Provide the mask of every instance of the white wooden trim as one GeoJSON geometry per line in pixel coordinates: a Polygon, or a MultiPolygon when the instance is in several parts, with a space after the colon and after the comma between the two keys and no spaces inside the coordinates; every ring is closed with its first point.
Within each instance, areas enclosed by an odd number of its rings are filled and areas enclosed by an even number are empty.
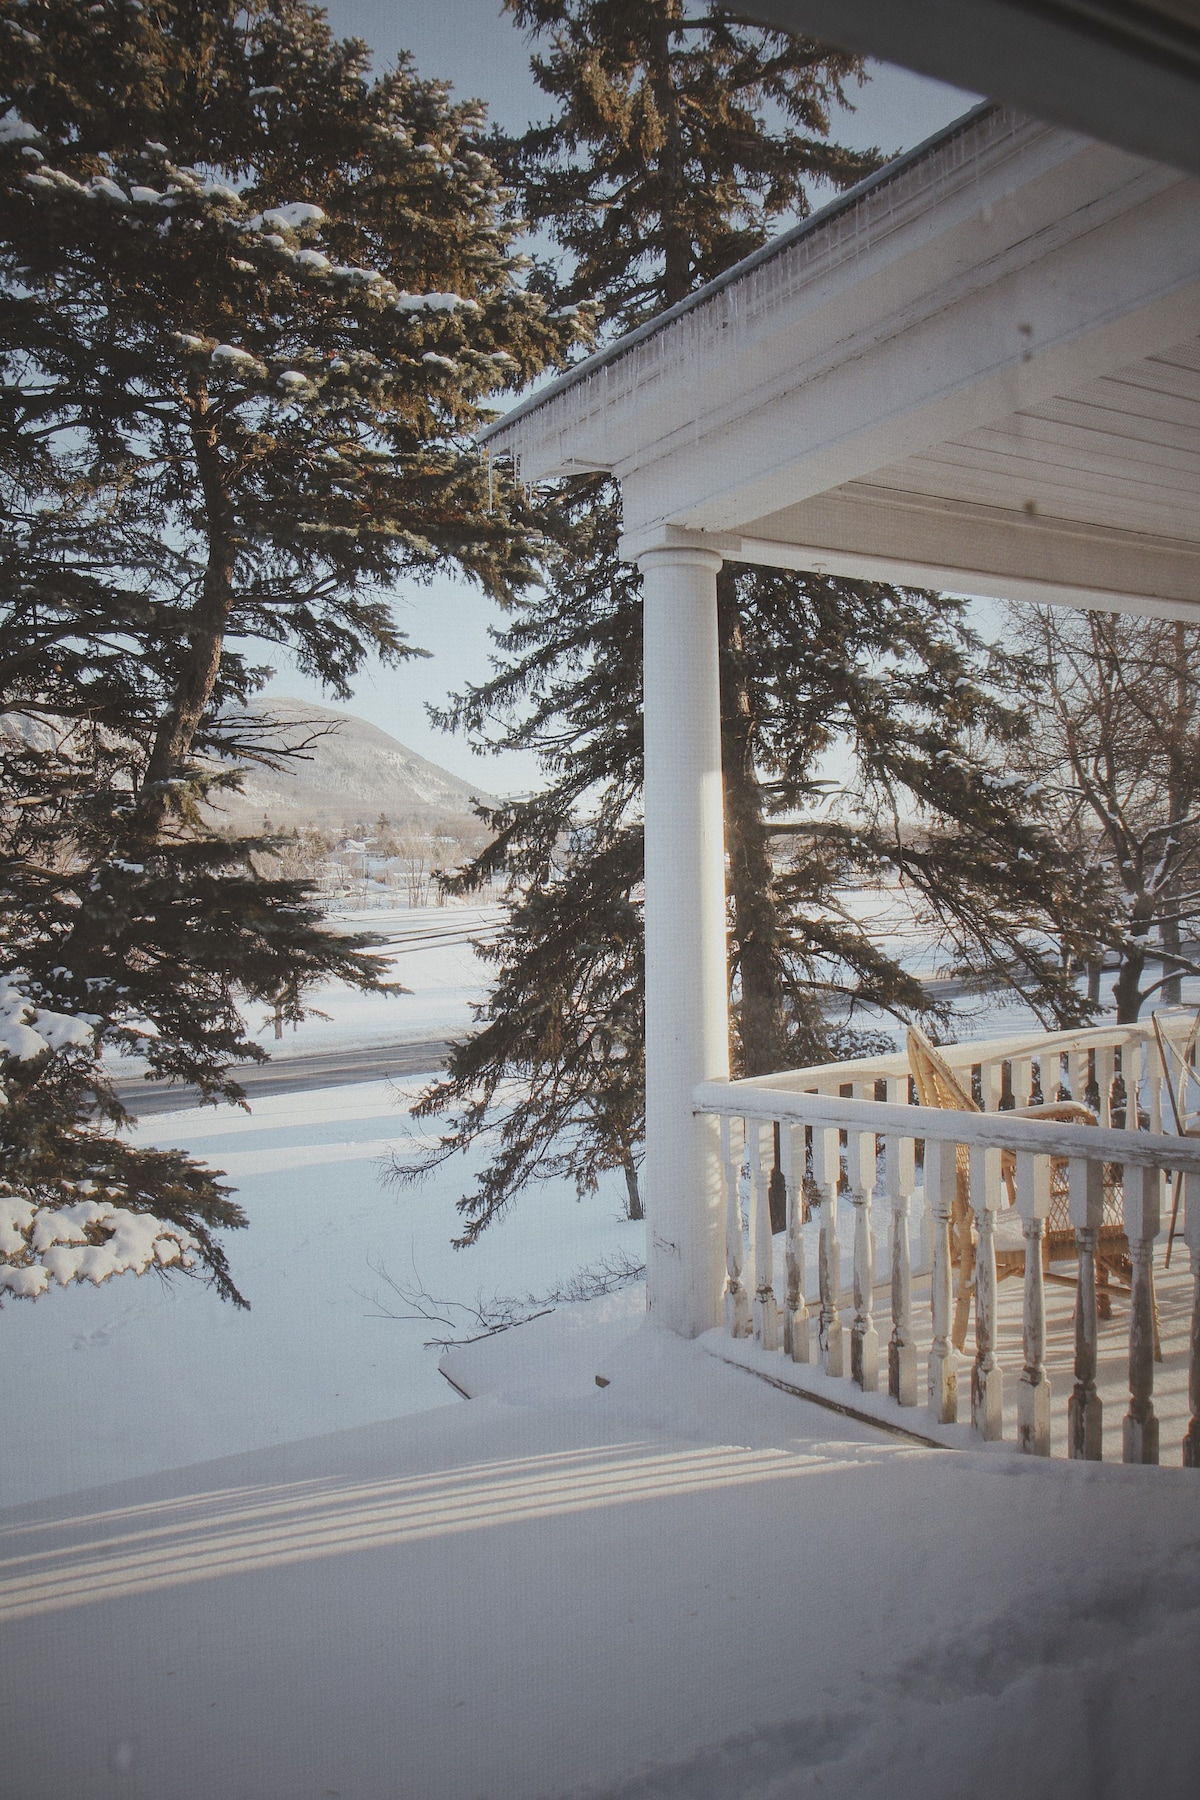
{"type": "Polygon", "coordinates": [[[687,548],[649,555],[644,562],[645,753],[646,1151],[644,1170],[648,1232],[647,1288],[649,1309],[669,1328],[688,1338],[718,1323],[722,1273],[725,1257],[720,1145],[714,1119],[694,1116],[691,1097],[696,1081],[728,1075],[728,1020],[716,582],[719,558],[687,548]]]}
{"type": "Polygon", "coordinates": [[[791,1093],[756,1082],[719,1083],[706,1081],[695,1088],[694,1099],[697,1112],[750,1118],[786,1120],[830,1129],[865,1131],[1042,1155],[1124,1163],[1153,1169],[1166,1167],[1200,1173],[1200,1142],[1162,1134],[1048,1120],[1017,1119],[1006,1113],[976,1114],[811,1093],[791,1093]]]}

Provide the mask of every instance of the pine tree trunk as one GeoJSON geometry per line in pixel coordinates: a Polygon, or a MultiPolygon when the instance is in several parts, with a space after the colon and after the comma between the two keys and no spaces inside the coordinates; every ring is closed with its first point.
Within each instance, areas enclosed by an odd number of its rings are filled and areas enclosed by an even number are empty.
{"type": "Polygon", "coordinates": [[[762,792],[754,761],[754,721],[733,570],[724,569],[718,577],[718,612],[721,650],[722,748],[730,895],[741,999],[738,1017],[741,1046],[741,1072],[747,1076],[767,1074],[786,1066],[787,1038],[778,943],[779,923],[774,896],[769,834],[765,824],[762,792]]]}
{"type": "MultiPolygon", "coordinates": [[[[219,669],[232,602],[236,546],[234,513],[227,490],[215,425],[209,410],[207,390],[194,378],[190,384],[192,442],[203,495],[208,542],[205,571],[173,697],[157,728],[132,823],[134,845],[151,850],[162,834],[170,804],[168,784],[191,753],[196,731],[211,698],[219,669]]],[[[63,951],[71,959],[82,958],[105,926],[83,907],[63,951]]]]}
{"type": "Polygon", "coordinates": [[[664,139],[657,171],[665,192],[662,213],[663,248],[663,303],[669,307],[685,297],[692,286],[692,243],[690,227],[673,201],[682,193],[684,182],[683,133],[671,62],[671,27],[682,15],[680,0],[659,0],[653,30],[656,58],[652,81],[655,103],[663,123],[664,139]]]}
{"type": "Polygon", "coordinates": [[[159,724],[145,772],[138,814],[139,832],[151,841],[160,833],[169,806],[165,786],[190,754],[199,724],[209,703],[217,679],[232,602],[236,546],[233,509],[228,493],[215,426],[204,385],[194,380],[190,385],[191,437],[203,499],[208,539],[208,558],[187,644],[187,651],[170,705],[159,724]]]}
{"type": "Polygon", "coordinates": [[[645,1217],[636,1167],[630,1154],[626,1153],[621,1160],[625,1178],[627,1198],[626,1203],[626,1218],[631,1221],[640,1221],[645,1217]]]}

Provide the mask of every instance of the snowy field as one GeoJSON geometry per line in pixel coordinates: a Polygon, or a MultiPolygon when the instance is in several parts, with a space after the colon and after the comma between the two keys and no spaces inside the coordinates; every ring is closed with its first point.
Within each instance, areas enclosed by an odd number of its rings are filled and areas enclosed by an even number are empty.
{"type": "MultiPolygon", "coordinates": [[[[956,1454],[897,1443],[717,1361],[723,1340],[683,1344],[646,1322],[640,1285],[444,1354],[445,1379],[424,1339],[470,1330],[384,1316],[405,1308],[380,1271],[464,1306],[497,1295],[539,1296],[607,1256],[643,1257],[643,1229],[620,1220],[620,1184],[580,1205],[564,1187],[529,1194],[469,1252],[451,1250],[465,1165],[398,1191],[378,1179],[392,1148],[410,1148],[417,1078],[258,1098],[253,1113],[195,1109],[146,1119],[144,1141],[182,1145],[229,1174],[251,1223],[226,1244],[251,1312],[239,1313],[194,1281],[121,1280],[4,1307],[5,1378],[0,1406],[0,1612],[5,1632],[2,1791],[18,1800],[869,1800],[1127,1800],[1194,1800],[1200,1768],[1200,1557],[1193,1472],[1040,1462],[987,1448],[956,1454]]],[[[467,1025],[483,971],[468,949],[444,940],[393,955],[412,996],[379,1002],[329,990],[330,1024],[301,1028],[296,1050],[450,1035],[467,1025]]]]}
{"type": "Polygon", "coordinates": [[[310,1004],[322,1017],[310,1017],[296,1027],[286,1026],[283,1040],[277,1042],[266,1018],[250,1019],[257,1040],[274,1058],[357,1045],[413,1041],[464,1034],[471,1026],[471,1002],[481,997],[488,969],[471,948],[472,939],[485,938],[505,916],[499,906],[449,905],[337,913],[333,921],[339,929],[376,935],[388,942],[378,952],[387,977],[409,991],[390,996],[363,994],[340,983],[329,983],[313,991],[310,1004]]]}
{"type": "Polygon", "coordinates": [[[380,1317],[380,1309],[405,1310],[377,1269],[407,1284],[417,1274],[430,1294],[470,1303],[478,1296],[542,1294],[573,1272],[619,1247],[642,1260],[641,1228],[619,1222],[619,1187],[580,1205],[564,1187],[531,1194],[469,1251],[451,1249],[466,1168],[446,1169],[417,1188],[384,1188],[378,1175],[393,1146],[407,1147],[414,1131],[403,1106],[424,1084],[418,1078],[395,1086],[377,1082],[258,1099],[251,1116],[226,1109],[156,1115],[144,1128],[145,1141],[182,1146],[229,1176],[250,1219],[249,1228],[225,1237],[235,1277],[252,1310],[237,1311],[195,1280],[116,1279],[99,1288],[77,1287],[3,1309],[6,1376],[0,1406],[5,1454],[0,1472],[0,1506],[442,1405],[455,1397],[422,1342],[446,1328],[380,1317]]]}
{"type": "MultiPolygon", "coordinates": [[[[0,1315],[6,1377],[0,1397],[0,1507],[442,1405],[455,1399],[424,1340],[472,1329],[460,1312],[448,1327],[384,1316],[407,1309],[379,1272],[467,1306],[496,1295],[541,1296],[577,1270],[617,1251],[643,1261],[644,1231],[619,1219],[623,1183],[582,1204],[565,1183],[530,1193],[470,1251],[450,1248],[460,1226],[454,1203],[470,1182],[465,1159],[414,1187],[385,1187],[379,1175],[392,1153],[429,1142],[429,1125],[413,1126],[406,1109],[427,1082],[419,1076],[395,1084],[379,1081],[256,1098],[250,1114],[226,1106],[153,1115],[140,1128],[141,1141],[184,1148],[229,1177],[250,1224],[225,1238],[235,1281],[251,1305],[248,1314],[222,1302],[197,1280],[126,1279],[50,1293],[38,1303],[8,1303],[0,1315]]],[[[282,1046],[291,1053],[448,1036],[467,1029],[487,971],[463,939],[495,918],[494,909],[435,907],[339,918],[348,927],[433,940],[388,952],[390,969],[412,992],[387,999],[329,983],[313,1000],[330,1018],[306,1021],[282,1046]]]]}
{"type": "Polygon", "coordinates": [[[720,1800],[1052,1800],[1194,1800],[1200,1756],[1200,1575],[1194,1473],[948,1452],[882,1441],[867,1427],[790,1398],[639,1320],[635,1289],[449,1354],[448,1369],[475,1399],[120,1484],[0,1516],[0,1608],[6,1643],[4,1770],[19,1800],[720,1800]]]}
{"type": "MultiPolygon", "coordinates": [[[[485,936],[503,916],[498,906],[438,906],[335,913],[331,922],[340,930],[373,934],[387,941],[378,951],[385,978],[409,991],[390,994],[365,994],[336,981],[315,988],[307,999],[315,1014],[296,1026],[285,1025],[282,1040],[275,1040],[272,1021],[263,1007],[244,1009],[248,1034],[276,1059],[336,1049],[446,1038],[467,1032],[472,1022],[471,1003],[482,997],[488,968],[471,949],[471,939],[485,936]]],[[[117,1056],[109,1065],[122,1081],[140,1074],[145,1065],[139,1058],[117,1056]]]]}

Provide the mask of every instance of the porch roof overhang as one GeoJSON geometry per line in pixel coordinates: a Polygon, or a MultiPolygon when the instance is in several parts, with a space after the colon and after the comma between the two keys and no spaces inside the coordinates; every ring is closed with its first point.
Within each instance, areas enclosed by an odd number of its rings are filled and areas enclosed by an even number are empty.
{"type": "Polygon", "coordinates": [[[740,10],[773,24],[949,82],[1151,158],[1200,173],[1200,15],[1194,0],[906,0],[899,6],[892,0],[740,0],[740,10]]]}
{"type": "Polygon", "coordinates": [[[664,314],[576,367],[497,421],[483,436],[492,450],[513,452],[526,481],[606,469],[622,480],[627,555],[670,544],[706,544],[729,558],[988,595],[1200,619],[1200,180],[996,106],[983,105],[664,314]]]}

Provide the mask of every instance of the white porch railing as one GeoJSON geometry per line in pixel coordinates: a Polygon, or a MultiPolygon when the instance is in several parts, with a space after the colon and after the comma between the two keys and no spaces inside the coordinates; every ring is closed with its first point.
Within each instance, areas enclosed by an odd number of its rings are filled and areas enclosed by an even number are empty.
{"type": "Polygon", "coordinates": [[[1024,1265],[1015,1441],[1027,1453],[1050,1455],[1051,1395],[1046,1366],[1046,1306],[1043,1246],[1053,1181],[1061,1195],[1065,1177],[1075,1260],[1073,1385],[1065,1403],[1068,1454],[1099,1461],[1102,1451],[1096,1263],[1106,1194],[1118,1180],[1129,1262],[1127,1403],[1122,1428],[1123,1459],[1135,1463],[1159,1462],[1159,1426],[1153,1396],[1157,1329],[1153,1251],[1164,1226],[1164,1174],[1183,1174],[1184,1234],[1191,1262],[1187,1424],[1183,1440],[1183,1465],[1200,1467],[1200,1142],[1163,1132],[1169,1102],[1151,1029],[1136,1025],[941,1046],[941,1054],[984,1110],[974,1113],[913,1105],[907,1057],[898,1055],[820,1066],[748,1081],[703,1083],[694,1092],[697,1110],[720,1118],[727,1202],[726,1332],[846,1382],[845,1392],[874,1393],[882,1380],[896,1408],[915,1408],[921,1400],[913,1281],[929,1279],[928,1405],[939,1425],[958,1423],[961,1409],[983,1440],[1004,1436],[1004,1376],[998,1360],[996,1225],[1016,1223],[1006,1202],[1014,1194],[1024,1265]],[[953,1266],[952,1217],[967,1182],[974,1241],[975,1352],[960,1356],[952,1341],[953,1266]],[[1098,1125],[1008,1117],[1003,1109],[1041,1099],[1084,1099],[1098,1115],[1098,1125]],[[846,1203],[853,1209],[852,1296],[842,1295],[838,1213],[846,1203]],[[786,1230],[780,1271],[771,1229],[771,1188],[782,1180],[786,1193],[786,1230]],[[806,1283],[805,1200],[819,1216],[816,1293],[806,1283]],[[922,1165],[926,1241],[915,1257],[910,1240],[910,1208],[922,1165]],[[890,1240],[890,1278],[879,1284],[875,1245],[882,1210],[890,1240]],[[875,1308],[877,1289],[890,1296],[890,1331],[882,1351],[875,1308]]]}

